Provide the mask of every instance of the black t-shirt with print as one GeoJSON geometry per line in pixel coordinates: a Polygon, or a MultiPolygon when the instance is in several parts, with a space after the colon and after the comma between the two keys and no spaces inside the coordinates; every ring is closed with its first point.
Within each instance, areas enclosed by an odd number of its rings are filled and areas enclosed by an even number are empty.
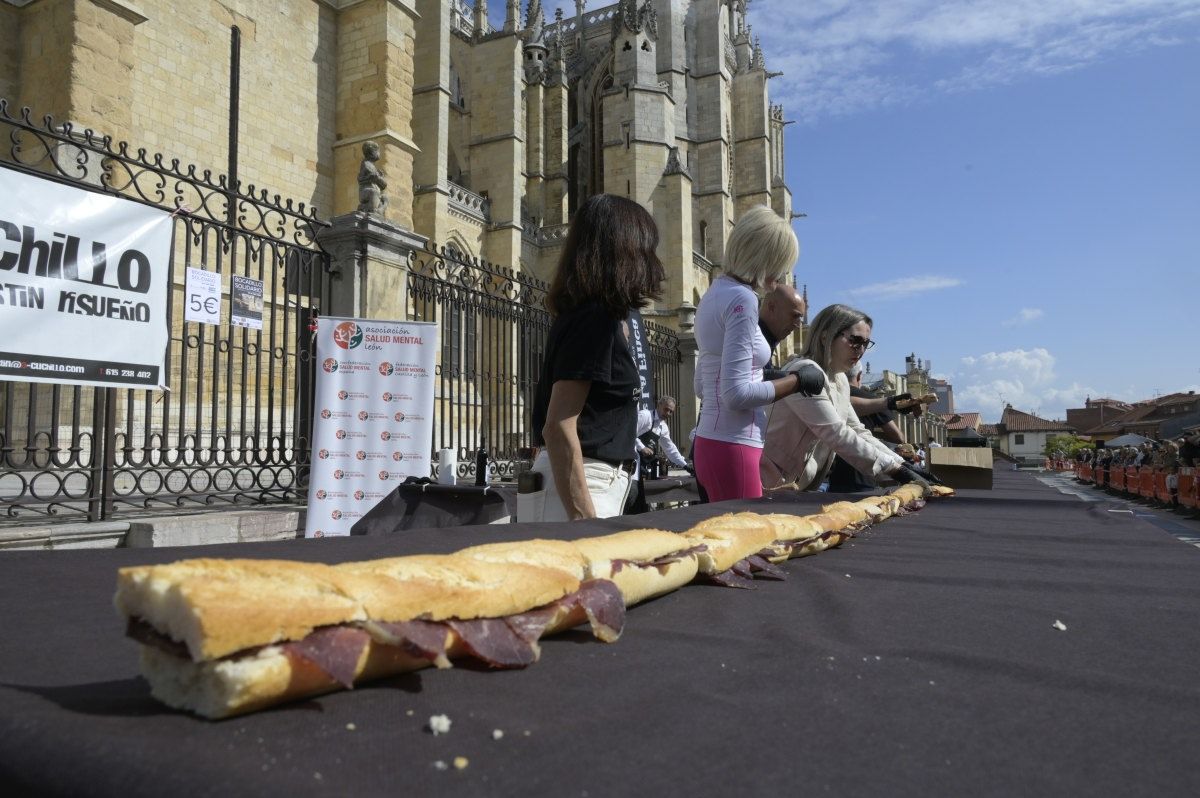
{"type": "Polygon", "coordinates": [[[590,380],[591,384],[577,427],[582,453],[586,457],[615,462],[632,459],[637,425],[637,403],[640,387],[638,372],[620,321],[612,319],[598,303],[588,303],[556,317],[551,327],[532,414],[533,438],[536,445],[544,445],[542,434],[553,384],[560,380],[590,380]]]}

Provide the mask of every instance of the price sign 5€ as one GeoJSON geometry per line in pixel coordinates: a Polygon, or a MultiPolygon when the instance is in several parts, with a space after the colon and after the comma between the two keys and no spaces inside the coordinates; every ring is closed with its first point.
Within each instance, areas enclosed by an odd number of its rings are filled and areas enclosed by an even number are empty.
{"type": "Polygon", "coordinates": [[[219,273],[188,267],[186,271],[185,300],[185,321],[217,325],[220,323],[221,298],[221,282],[219,273]]]}

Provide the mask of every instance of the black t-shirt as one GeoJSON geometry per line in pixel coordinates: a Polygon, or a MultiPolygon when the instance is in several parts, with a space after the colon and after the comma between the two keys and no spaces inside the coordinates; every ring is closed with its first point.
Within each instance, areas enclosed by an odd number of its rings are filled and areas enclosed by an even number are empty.
{"type": "Polygon", "coordinates": [[[623,332],[621,321],[613,320],[601,305],[588,303],[556,317],[551,327],[532,414],[533,436],[536,445],[544,445],[542,434],[553,384],[560,380],[590,380],[591,386],[577,424],[577,429],[583,456],[616,463],[632,459],[637,425],[637,403],[640,392],[640,380],[630,347],[623,332]]]}

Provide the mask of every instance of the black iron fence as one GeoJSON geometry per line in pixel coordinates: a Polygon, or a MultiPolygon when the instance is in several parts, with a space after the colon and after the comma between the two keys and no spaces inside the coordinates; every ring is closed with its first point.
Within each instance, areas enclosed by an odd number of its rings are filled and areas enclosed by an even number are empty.
{"type": "Polygon", "coordinates": [[[324,225],[310,208],[155,154],[47,118],[34,120],[28,108],[14,115],[0,98],[0,167],[172,211],[175,228],[169,317],[168,390],[158,391],[0,381],[0,523],[45,520],[99,520],[133,509],[271,502],[301,498],[308,465],[312,386],[310,319],[328,303],[328,257],[314,245],[315,230],[324,225]],[[184,266],[218,273],[227,297],[232,274],[263,282],[262,329],[232,327],[227,316],[219,326],[183,321],[184,266]]]}
{"type": "MultiPolygon", "coordinates": [[[[462,254],[452,248],[434,247],[413,255],[408,278],[409,315],[413,320],[438,322],[440,335],[440,352],[436,371],[434,451],[447,447],[456,451],[460,478],[474,478],[476,453],[486,447],[494,475],[511,478],[521,449],[532,446],[531,412],[551,319],[543,304],[549,286],[541,280],[462,254]]],[[[669,327],[646,322],[655,393],[678,396],[681,360],[678,338],[669,327]]],[[[679,440],[678,417],[672,420],[672,438],[679,440]]]]}
{"type": "MultiPolygon", "coordinates": [[[[121,389],[0,380],[0,524],[108,519],[134,511],[304,500],[308,473],[313,381],[312,318],[329,310],[329,257],[314,244],[317,230],[325,225],[310,208],[237,182],[48,118],[35,120],[27,108],[15,115],[0,101],[0,167],[172,211],[174,226],[166,390],[121,389]],[[184,321],[185,266],[218,273],[228,307],[231,275],[263,282],[262,330],[231,326],[227,313],[219,326],[184,321]]],[[[537,279],[439,247],[414,254],[408,278],[409,317],[439,323],[441,344],[436,375],[434,450],[456,448],[463,479],[475,475],[475,451],[486,446],[496,477],[512,476],[521,449],[531,445],[530,412],[551,319],[542,304],[548,286],[537,279]]],[[[656,393],[678,395],[681,359],[677,337],[670,328],[646,322],[656,393]]],[[[672,421],[673,438],[680,440],[677,418],[672,421]]]]}

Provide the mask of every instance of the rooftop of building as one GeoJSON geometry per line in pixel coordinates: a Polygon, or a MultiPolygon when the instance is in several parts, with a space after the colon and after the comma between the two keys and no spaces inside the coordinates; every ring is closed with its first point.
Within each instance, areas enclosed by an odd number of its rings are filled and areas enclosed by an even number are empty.
{"type": "Polygon", "coordinates": [[[1063,421],[1044,419],[1032,414],[1017,410],[1008,404],[1004,409],[1000,423],[997,425],[1002,433],[1015,432],[1073,432],[1074,428],[1063,421]]]}
{"type": "Polygon", "coordinates": [[[942,419],[946,422],[946,430],[951,431],[970,429],[979,430],[980,426],[981,416],[980,412],[965,412],[961,413],[949,413],[939,414],[942,419]]]}

